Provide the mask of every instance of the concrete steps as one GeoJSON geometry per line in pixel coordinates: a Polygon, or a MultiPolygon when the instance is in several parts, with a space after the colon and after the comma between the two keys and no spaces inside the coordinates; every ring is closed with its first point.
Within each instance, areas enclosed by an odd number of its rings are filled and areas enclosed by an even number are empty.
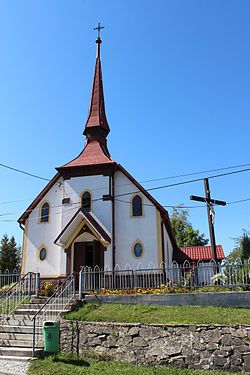
{"type": "Polygon", "coordinates": [[[29,332],[16,332],[0,332],[0,343],[1,341],[2,340],[32,340],[32,338],[33,332],[31,331],[29,332]]]}
{"type": "MultiPolygon", "coordinates": [[[[14,361],[17,358],[22,358],[26,361],[32,357],[33,329],[33,323],[32,318],[37,313],[47,300],[47,298],[32,298],[30,302],[20,305],[14,314],[1,322],[1,316],[0,319],[0,360],[6,358],[14,361]]],[[[72,307],[75,305],[76,301],[72,301],[64,310],[62,304],[56,305],[55,304],[56,310],[50,313],[49,319],[54,320],[59,314],[63,314],[72,310],[72,307]]],[[[40,343],[36,349],[34,354],[39,354],[43,349],[43,340],[41,322],[36,321],[36,327],[40,329],[37,337],[41,338],[40,343]]]]}
{"type": "Polygon", "coordinates": [[[2,326],[1,327],[1,332],[2,334],[7,333],[33,333],[33,327],[31,326],[14,326],[4,325],[2,326]]]}
{"type": "MultiPolygon", "coordinates": [[[[0,358],[1,360],[2,356],[7,356],[13,358],[13,356],[23,357],[30,358],[32,357],[32,347],[27,348],[25,347],[14,347],[0,346],[0,358]]],[[[35,352],[37,354],[41,353],[44,350],[40,349],[36,349],[35,352]]]]}
{"type": "MultiPolygon", "coordinates": [[[[22,340],[18,339],[8,340],[1,340],[0,338],[0,346],[3,347],[8,347],[15,348],[13,347],[24,348],[32,348],[32,338],[29,340],[22,340]]],[[[40,341],[42,342],[35,345],[42,349],[43,347],[43,340],[40,341]]]]}
{"type": "MultiPolygon", "coordinates": [[[[37,313],[46,301],[48,299],[33,299],[33,301],[29,303],[20,305],[13,315],[2,321],[2,325],[0,327],[0,359],[9,359],[13,361],[17,358],[23,358],[24,361],[32,357],[33,329],[33,323],[32,319],[35,313],[37,313]]],[[[35,353],[38,354],[43,351],[43,338],[41,333],[37,337],[41,338],[40,342],[37,346],[35,353]]],[[[39,333],[43,331],[39,329],[39,333]]]]}

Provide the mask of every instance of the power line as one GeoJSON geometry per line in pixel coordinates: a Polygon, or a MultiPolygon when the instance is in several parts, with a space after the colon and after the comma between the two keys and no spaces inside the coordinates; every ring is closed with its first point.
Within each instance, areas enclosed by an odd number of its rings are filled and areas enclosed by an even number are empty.
{"type": "MultiPolygon", "coordinates": [[[[170,187],[178,186],[190,183],[201,181],[203,181],[203,178],[198,178],[196,179],[188,180],[172,184],[167,185],[163,185],[147,189],[144,190],[148,191],[152,191],[170,187]]],[[[217,178],[229,175],[231,175],[245,172],[250,171],[250,168],[248,168],[243,170],[228,172],[226,173],[209,176],[208,178],[212,179],[213,178],[217,178]]],[[[141,191],[139,190],[136,191],[119,194],[114,196],[114,198],[125,196],[138,193],[141,191]]],[[[12,214],[20,213],[20,211],[18,212],[4,213],[0,215],[1,216],[14,215],[12,214]]],[[[55,206],[51,206],[54,208],[55,207],[61,207],[64,205],[59,205],[55,206]]],[[[98,200],[102,200],[102,196],[101,198],[95,199],[98,200]]],[[[76,203],[71,203],[74,204],[79,204],[79,202],[74,202],[76,203]]],[[[27,210],[29,211],[27,212],[32,212],[33,210],[27,210]]],[[[193,206],[189,206],[189,208],[193,208],[193,206]]],[[[170,207],[176,207],[174,206],[169,206],[170,207]]],[[[36,207],[34,210],[36,209],[38,208],[36,207]]],[[[165,206],[165,207],[169,207],[167,206],[165,206]]]]}
{"type": "MultiPolygon", "coordinates": [[[[207,206],[205,205],[187,206],[178,204],[180,205],[163,205],[161,206],[167,208],[180,209],[178,210],[185,209],[192,209],[203,208],[207,206]]],[[[250,198],[246,198],[244,199],[228,202],[227,201],[227,205],[229,205],[241,203],[248,201],[250,201],[250,198]]],[[[0,222],[16,222],[16,220],[12,219],[0,219],[0,222]]],[[[119,199],[116,198],[115,200],[122,203],[131,204],[131,202],[130,201],[126,201],[119,199]]],[[[145,206],[155,207],[154,204],[147,203],[143,203],[144,207],[145,206]]],[[[67,211],[75,210],[75,206],[67,209],[66,208],[64,212],[69,212],[67,211]]],[[[20,212],[14,212],[16,213],[11,213],[1,214],[0,216],[10,215],[15,214],[20,212]]],[[[63,213],[60,211],[55,213],[50,213],[51,217],[58,214],[63,213]]],[[[90,201],[93,202],[100,201],[103,199],[101,198],[97,198],[93,200],[90,201]]],[[[38,220],[40,217],[40,215],[30,219],[28,220],[38,220]]],[[[54,206],[49,207],[51,208],[58,208],[63,206],[65,205],[58,205],[54,206]]],[[[73,202],[72,205],[80,204],[79,200],[78,202],[73,202]]],[[[38,210],[37,206],[34,210],[30,210],[30,212],[37,210],[38,210]]]]}
{"type": "Polygon", "coordinates": [[[240,168],[248,166],[250,166],[250,162],[246,164],[237,165],[226,167],[220,168],[207,170],[196,172],[183,174],[170,176],[157,178],[148,180],[140,181],[140,183],[145,183],[157,181],[171,179],[190,176],[195,175],[206,173],[211,173],[213,172],[226,170],[231,169],[240,168]]]}
{"type": "MultiPolygon", "coordinates": [[[[156,187],[145,189],[147,191],[151,191],[172,187],[178,186],[195,182],[202,181],[205,179],[203,178],[198,178],[196,179],[188,180],[171,184],[167,185],[156,186],[156,187]]],[[[217,178],[229,175],[250,171],[250,168],[246,168],[248,169],[245,169],[237,171],[229,172],[221,174],[209,176],[207,178],[211,179],[213,178],[217,178]]],[[[141,191],[139,190],[137,190],[137,191],[125,193],[122,193],[115,196],[115,198],[132,194],[135,194],[141,191]]]]}
{"type": "MultiPolygon", "coordinates": [[[[200,171],[183,174],[169,176],[152,179],[139,181],[139,183],[145,183],[164,180],[177,178],[184,177],[201,174],[205,173],[209,173],[213,172],[226,170],[231,169],[240,168],[248,166],[250,166],[250,163],[245,163],[247,164],[242,164],[231,166],[219,168],[200,171]]],[[[47,181],[50,181],[51,179],[46,178],[17,168],[1,163],[0,162],[0,166],[29,176],[32,177],[47,181]]],[[[117,185],[120,186],[126,186],[130,184],[120,184],[122,185],[117,185]]],[[[5,202],[8,203],[13,203],[16,201],[11,201],[9,202],[5,202]]],[[[0,204],[4,204],[2,203],[0,202],[0,204]]],[[[98,190],[98,188],[95,189],[98,190]]]]}
{"type": "Polygon", "coordinates": [[[17,172],[27,175],[31,177],[32,177],[43,180],[48,181],[49,181],[51,180],[46,178],[30,173],[23,170],[12,167],[4,164],[0,163],[0,166],[17,172]]]}

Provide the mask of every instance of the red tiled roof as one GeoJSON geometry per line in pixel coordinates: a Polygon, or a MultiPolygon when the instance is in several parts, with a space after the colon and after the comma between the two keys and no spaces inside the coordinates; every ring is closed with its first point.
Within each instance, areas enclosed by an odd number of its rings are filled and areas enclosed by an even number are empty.
{"type": "Polygon", "coordinates": [[[87,144],[81,153],[74,159],[68,163],[57,169],[59,170],[62,168],[72,167],[76,167],[92,165],[97,165],[101,164],[114,163],[114,162],[111,158],[106,155],[99,141],[97,140],[92,140],[91,142],[87,143],[87,144]]]}
{"type": "MultiPolygon", "coordinates": [[[[195,246],[191,247],[180,247],[180,249],[186,256],[192,260],[209,260],[213,259],[212,252],[212,247],[210,246],[195,246]]],[[[217,245],[216,248],[217,255],[217,259],[220,260],[224,259],[225,257],[223,249],[221,245],[217,245]]]]}

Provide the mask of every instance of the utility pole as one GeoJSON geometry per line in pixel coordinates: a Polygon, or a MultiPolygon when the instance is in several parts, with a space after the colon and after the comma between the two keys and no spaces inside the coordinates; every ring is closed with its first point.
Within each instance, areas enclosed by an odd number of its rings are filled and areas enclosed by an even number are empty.
{"type": "Polygon", "coordinates": [[[208,178],[205,178],[204,181],[205,197],[206,198],[192,195],[191,194],[190,199],[193,200],[201,202],[205,202],[207,207],[208,222],[209,226],[210,237],[210,241],[212,249],[212,253],[213,257],[217,265],[217,256],[216,245],[214,227],[214,210],[213,206],[215,205],[219,205],[223,206],[227,205],[225,201],[216,200],[211,198],[208,178]]]}

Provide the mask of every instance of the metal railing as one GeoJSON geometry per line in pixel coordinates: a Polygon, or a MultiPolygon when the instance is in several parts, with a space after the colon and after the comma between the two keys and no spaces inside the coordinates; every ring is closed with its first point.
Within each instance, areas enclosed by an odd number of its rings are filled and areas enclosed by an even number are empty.
{"type": "Polygon", "coordinates": [[[15,283],[19,280],[21,276],[18,270],[16,269],[12,270],[14,271],[9,271],[8,269],[4,271],[6,272],[0,272],[0,289],[4,288],[6,290],[8,289],[15,283]]]}
{"type": "Polygon", "coordinates": [[[198,261],[195,266],[186,260],[182,265],[174,262],[168,267],[162,263],[160,268],[155,268],[152,262],[146,269],[141,264],[134,269],[127,265],[125,269],[121,269],[117,264],[114,270],[107,269],[101,269],[97,266],[93,268],[87,267],[83,267],[79,274],[79,298],[82,299],[82,294],[90,291],[113,290],[117,289],[121,290],[167,288],[193,288],[209,286],[226,286],[224,287],[250,286],[250,260],[243,263],[236,262],[232,263],[225,262],[217,263],[213,260],[209,262],[198,261]]]}
{"type": "Polygon", "coordinates": [[[16,309],[23,303],[30,298],[32,294],[38,295],[39,291],[39,273],[28,272],[19,280],[10,287],[5,293],[1,295],[0,300],[0,314],[2,322],[15,312],[16,309]]]}
{"type": "Polygon", "coordinates": [[[43,305],[33,317],[32,319],[33,323],[33,341],[32,346],[33,356],[35,355],[35,351],[38,346],[42,340],[42,334],[43,324],[45,321],[56,320],[60,319],[61,315],[70,304],[75,296],[75,273],[73,272],[56,290],[52,295],[43,305]]]}

